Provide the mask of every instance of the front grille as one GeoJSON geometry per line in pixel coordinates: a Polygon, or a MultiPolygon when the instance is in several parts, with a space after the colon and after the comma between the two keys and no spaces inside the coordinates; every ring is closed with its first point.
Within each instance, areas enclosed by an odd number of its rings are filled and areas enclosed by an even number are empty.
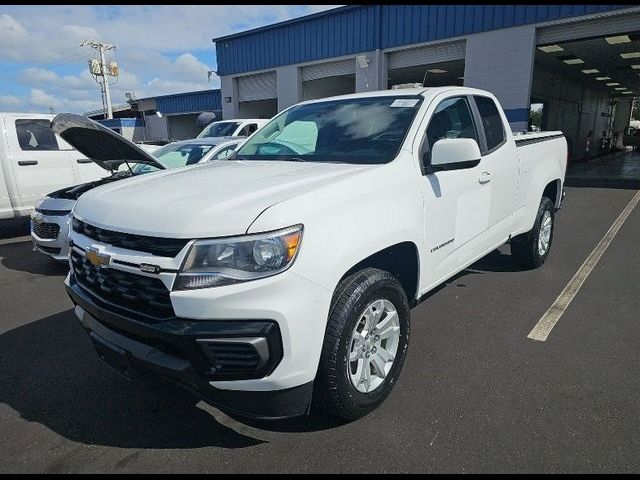
{"type": "Polygon", "coordinates": [[[118,247],[149,253],[153,255],[171,257],[175,257],[190,240],[184,239],[175,239],[154,237],[117,232],[97,227],[73,218],[72,225],[75,232],[82,234],[96,241],[118,247]]]}
{"type": "Polygon", "coordinates": [[[252,373],[256,371],[261,362],[261,358],[255,348],[250,343],[232,343],[222,341],[218,342],[199,342],[200,347],[211,365],[213,373],[226,374],[235,374],[252,373]]]}
{"type": "Polygon", "coordinates": [[[73,269],[74,277],[79,286],[98,299],[137,314],[144,319],[166,320],[176,316],[170,300],[169,290],[165,286],[160,279],[144,276],[110,268],[99,268],[91,264],[88,259],[73,249],[70,254],[73,269]]]}
{"type": "Polygon", "coordinates": [[[64,216],[70,213],[70,210],[57,210],[49,209],[35,208],[35,211],[44,215],[51,216],[64,216]]]}
{"type": "Polygon", "coordinates": [[[60,230],[60,226],[55,223],[37,222],[33,222],[33,231],[36,236],[42,239],[56,239],[58,236],[60,230]]]}

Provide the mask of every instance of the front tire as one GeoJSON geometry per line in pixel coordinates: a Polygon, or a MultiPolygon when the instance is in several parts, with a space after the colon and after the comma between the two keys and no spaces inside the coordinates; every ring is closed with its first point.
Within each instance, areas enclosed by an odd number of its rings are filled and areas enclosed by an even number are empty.
{"type": "Polygon", "coordinates": [[[379,406],[389,394],[400,374],[407,352],[410,329],[410,309],[406,294],[398,280],[388,272],[372,268],[367,268],[349,276],[338,285],[332,302],[314,391],[314,405],[339,417],[351,420],[364,416],[379,406]]]}
{"type": "Polygon", "coordinates": [[[555,220],[555,210],[553,202],[548,197],[543,197],[538,210],[534,226],[530,231],[513,238],[511,241],[511,252],[518,262],[527,268],[532,269],[540,267],[546,260],[549,255],[552,243],[555,220]]]}

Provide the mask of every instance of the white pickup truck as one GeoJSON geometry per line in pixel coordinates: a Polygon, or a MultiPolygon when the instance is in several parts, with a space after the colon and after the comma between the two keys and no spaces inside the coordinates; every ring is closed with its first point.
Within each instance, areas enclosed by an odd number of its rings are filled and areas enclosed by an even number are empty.
{"type": "Polygon", "coordinates": [[[0,220],[18,217],[28,216],[32,211],[36,201],[51,191],[77,184],[96,180],[104,176],[104,170],[88,159],[55,134],[50,128],[50,122],[55,115],[27,113],[0,113],[0,220]]]}
{"type": "Polygon", "coordinates": [[[381,404],[399,378],[410,339],[410,309],[429,291],[507,241],[514,256],[527,269],[544,264],[553,240],[554,214],[561,204],[567,156],[567,145],[561,131],[513,135],[498,101],[488,92],[459,86],[384,91],[335,97],[296,104],[282,112],[245,142],[228,161],[127,179],[95,188],[81,196],[73,211],[69,276],[65,281],[77,315],[102,359],[128,376],[143,369],[170,378],[228,412],[259,418],[286,418],[307,413],[312,404],[348,419],[360,417],[381,404]]]}

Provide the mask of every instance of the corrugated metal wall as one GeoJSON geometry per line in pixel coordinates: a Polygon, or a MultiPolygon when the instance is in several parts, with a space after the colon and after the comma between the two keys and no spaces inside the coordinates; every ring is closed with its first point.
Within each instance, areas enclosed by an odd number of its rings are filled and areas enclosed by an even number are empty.
{"type": "Polygon", "coordinates": [[[484,31],[547,21],[608,11],[627,7],[631,5],[370,5],[372,6],[343,7],[296,21],[285,22],[280,26],[260,28],[248,33],[222,37],[216,41],[216,52],[219,76],[271,68],[283,65],[312,61],[362,52],[442,39],[484,31]]]}
{"type": "Polygon", "coordinates": [[[156,97],[156,109],[164,114],[171,114],[210,111],[219,110],[222,108],[221,99],[221,93],[218,88],[217,90],[213,90],[166,96],[160,97],[156,97]]]}
{"type": "Polygon", "coordinates": [[[375,50],[377,6],[366,6],[357,8],[351,7],[336,9],[337,13],[330,15],[315,16],[305,21],[292,22],[280,27],[260,30],[254,33],[216,42],[217,70],[219,75],[266,69],[270,67],[347,55],[354,52],[375,50]]]}

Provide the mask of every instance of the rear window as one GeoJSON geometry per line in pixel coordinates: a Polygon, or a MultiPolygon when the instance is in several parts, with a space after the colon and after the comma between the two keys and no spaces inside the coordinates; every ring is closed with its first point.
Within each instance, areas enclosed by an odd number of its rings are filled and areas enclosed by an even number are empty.
{"type": "Polygon", "coordinates": [[[479,96],[474,96],[475,101],[479,111],[484,129],[487,146],[487,150],[490,151],[502,144],[505,140],[505,134],[502,121],[497,107],[491,98],[479,96]]]}
{"type": "Polygon", "coordinates": [[[19,119],[15,121],[17,137],[20,147],[23,151],[44,150],[59,150],[59,146],[54,133],[50,127],[50,121],[45,119],[19,119]]]}

